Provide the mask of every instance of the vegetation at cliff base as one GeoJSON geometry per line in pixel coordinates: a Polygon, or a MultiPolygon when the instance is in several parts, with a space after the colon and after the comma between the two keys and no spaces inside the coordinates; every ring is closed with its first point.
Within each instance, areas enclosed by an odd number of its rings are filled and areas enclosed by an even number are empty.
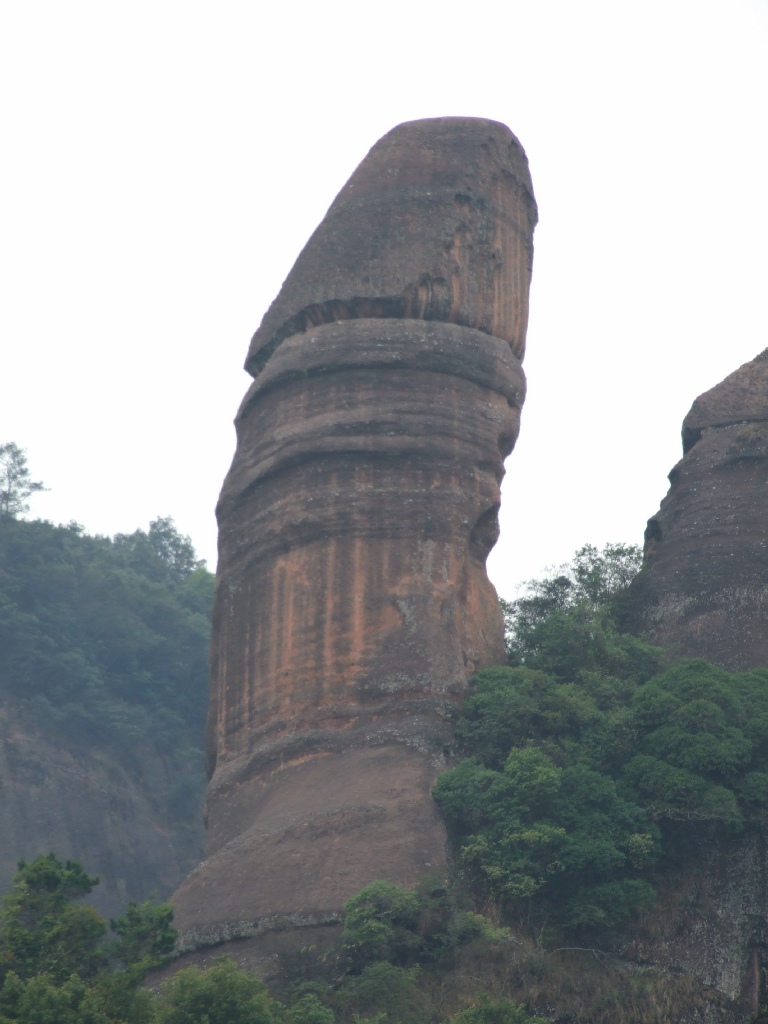
{"type": "MultiPolygon", "coordinates": [[[[296,1019],[299,1009],[309,997],[315,999],[315,1015],[311,1024],[350,1024],[362,1020],[413,1024],[466,1019],[441,1009],[447,979],[460,967],[470,947],[482,957],[494,956],[514,942],[510,933],[464,905],[461,893],[447,885],[445,879],[435,875],[425,876],[410,890],[381,879],[371,882],[347,901],[344,908],[344,926],[340,940],[304,963],[304,980],[295,978],[282,992],[295,1024],[304,1024],[296,1019]],[[317,1017],[322,1007],[326,1017],[317,1017]]],[[[508,999],[478,1003],[477,986],[473,985],[457,999],[459,1007],[471,1008],[470,1024],[545,1024],[542,1018],[532,1019],[522,1005],[508,999]]]]}
{"type": "Polygon", "coordinates": [[[618,629],[614,612],[631,575],[627,570],[635,556],[630,549],[614,546],[601,554],[587,548],[578,553],[570,571],[533,585],[532,593],[508,609],[510,665],[481,671],[473,679],[454,734],[464,758],[439,778],[433,792],[455,839],[460,862],[470,882],[500,901],[509,920],[537,920],[572,928],[612,926],[654,902],[654,872],[705,823],[719,830],[740,830],[757,817],[768,796],[768,672],[728,673],[700,660],[664,667],[661,651],[618,629]]]}
{"type": "MultiPolygon", "coordinates": [[[[346,926],[339,946],[323,961],[335,982],[294,983],[281,1001],[271,995],[263,981],[226,957],[217,958],[209,968],[188,967],[177,972],[155,992],[143,987],[149,971],[168,962],[176,940],[170,904],[130,903],[124,913],[109,923],[81,900],[99,883],[76,862],[62,862],[52,853],[19,865],[13,888],[0,907],[0,1024],[337,1024],[367,1021],[425,1024],[434,1017],[418,987],[419,963],[442,958],[451,950],[480,934],[504,938],[478,916],[458,913],[444,887],[428,881],[411,891],[385,882],[375,882],[347,902],[346,926]]],[[[475,1005],[453,1019],[460,1024],[545,1024],[541,1018],[531,1019],[522,1007],[505,1000],[475,1005]]]]}
{"type": "Polygon", "coordinates": [[[170,904],[129,903],[124,913],[109,923],[91,907],[80,902],[99,882],[74,861],[62,862],[52,853],[20,865],[11,890],[0,908],[0,1024],[231,1024],[312,1024],[286,1017],[285,1008],[270,996],[263,981],[222,957],[207,971],[191,968],[178,972],[158,995],[142,986],[149,971],[169,961],[176,941],[170,904]]]}

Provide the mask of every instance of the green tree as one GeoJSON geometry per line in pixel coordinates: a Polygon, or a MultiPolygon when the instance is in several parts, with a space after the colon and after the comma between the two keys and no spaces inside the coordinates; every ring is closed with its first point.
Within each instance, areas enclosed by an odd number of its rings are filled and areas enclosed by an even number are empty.
{"type": "Polygon", "coordinates": [[[179,971],[163,988],[154,1024],[281,1024],[282,1007],[271,998],[263,982],[256,976],[241,970],[229,957],[221,957],[207,970],[192,967],[179,971]]]}
{"type": "Polygon", "coordinates": [[[54,984],[46,974],[34,976],[25,983],[15,973],[9,973],[0,992],[0,1024],[89,1024],[109,1024],[109,1019],[89,999],[86,1004],[87,986],[76,976],[59,985],[54,984]]]}
{"type": "Polygon", "coordinates": [[[87,875],[79,863],[71,861],[62,862],[51,852],[28,862],[20,861],[11,892],[4,898],[0,915],[0,972],[13,971],[23,982],[39,974],[45,974],[55,983],[62,983],[74,973],[85,979],[93,977],[107,964],[102,942],[107,930],[107,924],[92,907],[76,904],[77,900],[89,894],[98,882],[97,878],[87,875]]]}
{"type": "Polygon", "coordinates": [[[346,902],[344,909],[344,927],[342,943],[354,961],[362,965],[373,961],[388,960],[403,963],[422,942],[416,931],[419,917],[419,901],[415,892],[383,880],[377,880],[366,886],[346,902]]]}
{"type": "Polygon", "coordinates": [[[289,1011],[289,1018],[292,1024],[335,1024],[335,1015],[330,1007],[324,1005],[315,993],[305,993],[292,1004],[289,1011]]]}
{"type": "Polygon", "coordinates": [[[25,451],[12,442],[0,445],[0,516],[16,518],[29,511],[28,498],[35,493],[45,490],[43,483],[32,480],[25,451]]]}
{"type": "Polygon", "coordinates": [[[140,981],[152,969],[166,962],[174,950],[178,932],[172,927],[173,913],[172,905],[165,903],[157,904],[151,896],[140,904],[130,901],[124,913],[117,918],[110,921],[110,928],[120,938],[111,945],[109,952],[111,960],[119,963],[140,981]]]}
{"type": "Polygon", "coordinates": [[[758,815],[768,794],[768,674],[764,670],[732,674],[700,660],[683,661],[652,679],[634,695],[628,724],[637,740],[623,773],[623,788],[645,804],[654,818],[672,822],[709,821],[737,829],[758,815]]]}
{"type": "Polygon", "coordinates": [[[159,517],[151,522],[148,531],[138,530],[131,534],[117,534],[114,539],[115,547],[125,555],[130,563],[151,578],[174,583],[182,583],[196,571],[205,569],[205,560],[198,560],[190,537],[179,533],[171,517],[159,517]]]}
{"type": "Polygon", "coordinates": [[[514,910],[524,903],[542,916],[570,927],[614,924],[653,900],[648,871],[674,851],[687,848],[704,822],[709,829],[732,833],[758,821],[768,796],[768,671],[730,673],[700,660],[681,662],[660,672],[660,652],[617,630],[607,608],[594,610],[585,603],[552,611],[532,631],[536,644],[528,643],[525,666],[491,668],[474,676],[454,733],[465,758],[438,779],[433,793],[457,842],[460,857],[480,885],[514,910]]]}
{"type": "MultiPolygon", "coordinates": [[[[502,601],[508,654],[511,663],[529,663],[530,657],[542,647],[541,629],[555,613],[562,613],[583,605],[587,618],[594,618],[594,613],[619,604],[630,583],[640,570],[642,563],[642,551],[638,546],[615,543],[605,545],[601,551],[592,545],[586,545],[577,551],[571,561],[561,566],[544,579],[526,581],[524,595],[513,602],[502,601]]],[[[603,615],[599,621],[606,622],[603,615]]]]}
{"type": "Polygon", "coordinates": [[[99,880],[87,874],[76,861],[61,862],[53,853],[20,863],[12,891],[5,897],[0,914],[0,1024],[12,1021],[21,1024],[149,1024],[152,1013],[152,994],[138,988],[148,969],[167,961],[177,935],[171,926],[172,911],[169,905],[130,904],[125,914],[112,923],[118,940],[107,942],[107,922],[91,907],[77,902],[90,893],[99,880]]]}
{"type": "Polygon", "coordinates": [[[466,911],[457,904],[456,893],[450,890],[441,875],[425,875],[411,890],[383,880],[372,881],[345,903],[342,942],[351,972],[358,973],[373,963],[386,961],[397,966],[407,967],[437,960],[455,948],[478,936],[483,936],[494,942],[501,935],[480,915],[466,911]]]}
{"type": "Polygon", "coordinates": [[[490,891],[508,905],[533,900],[568,926],[611,924],[652,901],[653,891],[647,881],[636,878],[637,872],[651,865],[658,854],[658,832],[643,809],[619,796],[613,779],[565,756],[560,766],[538,746],[528,745],[511,749],[500,772],[468,759],[438,779],[433,793],[450,826],[460,837],[460,856],[490,891]]]}

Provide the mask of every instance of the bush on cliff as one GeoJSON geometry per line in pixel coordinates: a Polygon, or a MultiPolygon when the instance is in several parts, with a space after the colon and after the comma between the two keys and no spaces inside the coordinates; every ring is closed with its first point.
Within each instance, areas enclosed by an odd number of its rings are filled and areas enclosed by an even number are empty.
{"type": "Polygon", "coordinates": [[[179,971],[165,986],[153,1019],[153,1024],[281,1024],[284,1020],[283,1008],[270,996],[264,983],[255,975],[241,969],[229,958],[221,957],[208,970],[192,967],[179,971]]]}
{"type": "Polygon", "coordinates": [[[457,842],[459,859],[476,884],[502,902],[508,912],[573,927],[613,925],[653,902],[652,870],[688,841],[691,822],[733,832],[756,818],[768,795],[768,672],[729,673],[701,661],[690,661],[662,670],[661,651],[617,629],[613,611],[627,581],[625,551],[615,545],[622,567],[586,548],[577,554],[576,569],[538,585],[509,618],[509,648],[517,665],[486,670],[474,677],[454,734],[464,759],[439,778],[433,793],[457,842]],[[589,571],[577,569],[585,552],[589,571]]]}
{"type": "Polygon", "coordinates": [[[489,934],[490,923],[480,916],[460,908],[442,878],[428,875],[421,879],[413,889],[405,889],[393,883],[381,880],[373,881],[345,903],[342,946],[347,958],[350,972],[356,973],[375,962],[386,961],[398,966],[412,966],[436,960],[479,935],[489,934]]]}
{"type": "Polygon", "coordinates": [[[394,1021],[400,1024],[422,1024],[447,1020],[446,1006],[465,1007],[483,993],[482,1001],[452,1019],[482,1024],[523,1024],[532,1020],[524,1008],[507,999],[494,1002],[487,998],[486,981],[495,993],[491,963],[505,963],[505,975],[520,958],[521,945],[508,929],[495,926],[486,917],[463,908],[467,897],[434,874],[423,878],[410,890],[382,880],[373,881],[345,903],[341,947],[319,957],[318,968],[327,981],[305,981],[295,984],[290,1014],[295,1024],[296,998],[312,992],[334,1011],[339,1024],[352,1024],[356,1021],[394,1021]]]}
{"type": "Polygon", "coordinates": [[[478,674],[474,682],[475,691],[468,699],[466,716],[472,720],[467,735],[481,734],[484,712],[493,707],[493,722],[506,695],[509,708],[530,703],[529,714],[514,718],[527,738],[517,737],[508,747],[489,748],[483,739],[486,756],[468,757],[438,779],[433,793],[460,845],[460,858],[492,894],[509,905],[534,904],[542,913],[570,925],[614,924],[632,911],[652,902],[653,891],[642,873],[659,855],[659,830],[640,806],[621,795],[611,775],[599,768],[600,732],[611,732],[611,715],[600,710],[598,702],[561,689],[571,687],[529,670],[507,668],[478,674]]]}

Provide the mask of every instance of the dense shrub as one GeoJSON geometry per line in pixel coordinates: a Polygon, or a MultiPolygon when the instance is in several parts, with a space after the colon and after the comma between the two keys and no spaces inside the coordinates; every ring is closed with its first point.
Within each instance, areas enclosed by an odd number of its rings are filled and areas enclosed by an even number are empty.
{"type": "Polygon", "coordinates": [[[662,652],[617,629],[613,601],[620,600],[635,560],[631,549],[615,546],[599,555],[593,548],[581,549],[571,570],[532,586],[528,597],[508,607],[509,647],[514,666],[489,669],[475,676],[454,733],[464,758],[438,779],[433,793],[456,839],[461,862],[479,885],[506,905],[569,926],[612,925],[653,902],[652,869],[689,840],[691,823],[707,822],[715,829],[735,832],[757,817],[768,796],[768,672],[729,673],[699,660],[663,668],[662,652]]]}

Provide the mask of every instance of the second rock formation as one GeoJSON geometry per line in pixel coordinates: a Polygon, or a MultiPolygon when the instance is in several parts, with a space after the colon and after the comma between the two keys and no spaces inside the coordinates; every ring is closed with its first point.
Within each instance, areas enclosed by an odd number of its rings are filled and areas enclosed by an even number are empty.
{"type": "Polygon", "coordinates": [[[766,528],[766,498],[768,494],[768,349],[696,399],[683,424],[683,459],[670,471],[670,489],[657,514],[649,520],[645,537],[645,567],[632,588],[633,626],[679,657],[702,657],[728,670],[742,670],[768,666],[768,538],[766,528]]]}

